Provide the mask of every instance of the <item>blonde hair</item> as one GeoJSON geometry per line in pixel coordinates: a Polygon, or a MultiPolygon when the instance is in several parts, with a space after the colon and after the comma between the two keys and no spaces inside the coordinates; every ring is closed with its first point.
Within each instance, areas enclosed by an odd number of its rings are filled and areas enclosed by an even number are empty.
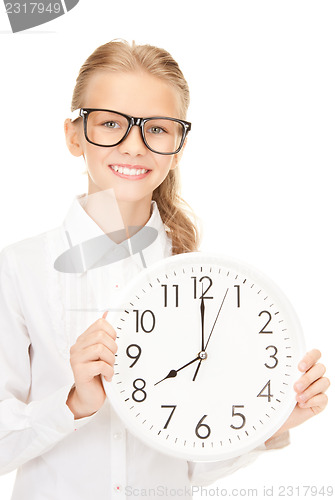
{"type": "MultiPolygon", "coordinates": [[[[73,93],[71,108],[72,111],[82,107],[85,91],[91,76],[97,71],[122,72],[144,71],[165,81],[175,88],[178,94],[180,103],[180,118],[185,120],[190,99],[188,85],[177,63],[166,50],[150,45],[136,45],[134,41],[131,46],[126,40],[114,40],[97,48],[87,59],[80,69],[73,93]]],[[[200,243],[200,235],[195,214],[180,196],[180,177],[179,166],[169,172],[163,183],[154,190],[152,198],[157,204],[163,222],[172,240],[172,250],[173,254],[197,251],[200,243]]]]}

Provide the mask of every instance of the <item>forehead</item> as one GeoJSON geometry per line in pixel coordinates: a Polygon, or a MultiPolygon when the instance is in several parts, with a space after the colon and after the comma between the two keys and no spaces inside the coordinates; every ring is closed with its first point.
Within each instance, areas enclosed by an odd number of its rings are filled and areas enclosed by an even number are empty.
{"type": "Polygon", "coordinates": [[[101,108],[110,109],[132,115],[141,117],[158,115],[159,116],[179,117],[180,102],[178,92],[174,87],[158,77],[142,72],[130,72],[126,73],[118,72],[103,72],[99,71],[92,75],[87,85],[83,100],[82,107],[101,108]]]}

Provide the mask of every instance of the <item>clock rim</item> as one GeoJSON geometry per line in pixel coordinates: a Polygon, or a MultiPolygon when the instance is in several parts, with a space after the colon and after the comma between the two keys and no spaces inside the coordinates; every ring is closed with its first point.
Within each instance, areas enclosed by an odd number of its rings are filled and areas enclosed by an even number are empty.
{"type": "MultiPolygon", "coordinates": [[[[246,273],[249,278],[255,277],[256,284],[266,285],[266,289],[270,289],[278,303],[285,309],[294,327],[298,358],[302,357],[305,351],[305,342],[302,328],[296,312],[283,290],[271,278],[254,266],[234,257],[210,252],[188,252],[167,257],[156,262],[143,270],[126,286],[118,303],[118,311],[123,310],[129,303],[129,296],[135,292],[145,278],[148,282],[151,276],[157,274],[157,271],[171,266],[175,263],[186,261],[193,261],[195,265],[204,260],[206,265],[211,262],[238,270],[241,274],[246,273]]],[[[222,452],[216,451],[205,457],[202,453],[179,450],[164,446],[156,439],[146,433],[142,434],[139,426],[126,410],[113,383],[113,379],[109,382],[101,377],[108,400],[125,427],[129,432],[147,446],[165,455],[171,456],[177,459],[182,459],[193,462],[214,462],[232,459],[250,452],[262,445],[282,426],[293,410],[297,403],[295,393],[292,386],[286,403],[278,418],[272,419],[267,431],[261,434],[259,438],[247,443],[239,449],[222,452]]],[[[120,319],[121,312],[113,314],[113,325],[120,319]]],[[[293,371],[299,376],[297,366],[293,371]]]]}

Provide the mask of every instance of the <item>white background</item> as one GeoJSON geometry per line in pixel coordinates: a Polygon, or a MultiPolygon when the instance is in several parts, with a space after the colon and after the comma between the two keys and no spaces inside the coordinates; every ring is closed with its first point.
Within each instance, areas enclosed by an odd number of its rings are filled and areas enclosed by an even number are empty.
{"type": "MultiPolygon", "coordinates": [[[[334,192],[335,72],[334,68],[335,36],[335,6],[333,1],[284,0],[203,2],[193,0],[145,1],[82,0],[69,14],[47,24],[22,33],[12,35],[2,2],[0,15],[1,91],[0,205],[1,223],[0,247],[47,230],[61,223],[74,196],[86,190],[83,161],[68,154],[63,137],[63,121],[69,114],[72,91],[79,68],[89,54],[99,45],[115,38],[160,46],[169,50],[181,66],[191,90],[191,105],[188,117],[193,126],[182,162],[183,195],[203,221],[204,235],[202,249],[231,255],[253,264],[271,277],[285,292],[295,307],[305,332],[307,348],[317,347],[322,351],[329,377],[333,379],[334,323],[334,192]]],[[[332,485],[333,460],[328,454],[334,444],[334,404],[331,398],[327,411],[291,432],[291,445],[283,450],[264,455],[253,464],[216,483],[219,488],[258,488],[258,496],[263,497],[263,488],[281,485],[299,487],[303,497],[303,485],[332,485]]],[[[9,500],[15,472],[0,477],[0,500],[9,500]]]]}

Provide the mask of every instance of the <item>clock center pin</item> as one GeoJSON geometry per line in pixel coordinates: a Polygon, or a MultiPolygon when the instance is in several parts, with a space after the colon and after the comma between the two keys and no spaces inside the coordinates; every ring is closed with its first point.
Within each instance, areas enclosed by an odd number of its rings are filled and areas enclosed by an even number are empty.
{"type": "Polygon", "coordinates": [[[205,351],[201,351],[199,354],[200,359],[203,360],[207,359],[207,353],[205,351]]]}

